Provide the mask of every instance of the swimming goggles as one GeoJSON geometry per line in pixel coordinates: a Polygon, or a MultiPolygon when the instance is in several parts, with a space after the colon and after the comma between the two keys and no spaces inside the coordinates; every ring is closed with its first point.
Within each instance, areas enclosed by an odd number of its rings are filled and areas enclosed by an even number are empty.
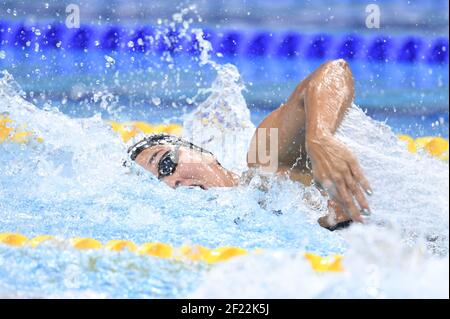
{"type": "Polygon", "coordinates": [[[173,175],[177,167],[178,157],[177,159],[178,149],[180,147],[177,147],[176,150],[170,150],[165,153],[161,158],[158,163],[157,167],[158,171],[158,176],[157,174],[158,179],[161,179],[168,176],[173,175]]]}
{"type": "MultiPolygon", "coordinates": [[[[157,165],[157,176],[159,180],[175,173],[178,163],[178,155],[179,149],[181,146],[204,153],[212,154],[212,153],[194,144],[174,136],[163,134],[156,134],[147,137],[132,146],[128,149],[129,157],[133,162],[141,152],[148,148],[158,145],[166,145],[171,146],[171,149],[164,154],[160,159],[157,165]]],[[[132,165],[125,160],[123,166],[128,167],[132,165]]]]}

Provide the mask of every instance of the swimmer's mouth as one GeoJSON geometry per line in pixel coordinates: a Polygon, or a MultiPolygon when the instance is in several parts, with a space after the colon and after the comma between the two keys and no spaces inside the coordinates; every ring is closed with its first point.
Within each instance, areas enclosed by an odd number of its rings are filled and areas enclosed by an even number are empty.
{"type": "Polygon", "coordinates": [[[192,185],[188,186],[188,188],[193,189],[198,187],[199,188],[203,190],[207,190],[207,188],[205,186],[201,185],[194,184],[196,185],[192,185]]]}

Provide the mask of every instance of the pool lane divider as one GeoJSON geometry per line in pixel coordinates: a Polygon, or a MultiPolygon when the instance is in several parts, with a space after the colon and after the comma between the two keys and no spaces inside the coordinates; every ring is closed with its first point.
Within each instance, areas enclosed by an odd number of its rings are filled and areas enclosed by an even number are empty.
{"type": "Polygon", "coordinates": [[[145,134],[156,134],[163,133],[180,136],[182,132],[182,126],[178,124],[156,124],[156,125],[141,121],[133,121],[125,122],[121,123],[113,121],[108,121],[114,131],[119,134],[121,138],[125,143],[127,142],[138,134],[142,133],[145,134]]]}
{"type": "MultiPolygon", "coordinates": [[[[164,133],[181,136],[182,131],[182,126],[178,124],[152,124],[141,121],[132,121],[120,123],[115,121],[108,121],[109,124],[114,132],[116,132],[125,143],[140,134],[151,134],[164,133]]],[[[425,150],[429,155],[445,161],[449,161],[449,141],[443,137],[428,136],[420,137],[415,139],[408,135],[397,135],[400,140],[406,142],[407,149],[412,153],[416,153],[421,150],[425,150]]],[[[13,120],[6,116],[0,114],[0,143],[10,142],[17,143],[27,143],[34,141],[41,143],[45,141],[32,132],[26,129],[25,125],[15,126],[13,120]]]]}
{"type": "Polygon", "coordinates": [[[428,136],[420,137],[415,139],[408,135],[398,135],[399,139],[406,142],[408,151],[412,153],[416,153],[420,150],[424,150],[430,155],[441,160],[445,161],[449,161],[449,142],[447,139],[440,137],[428,136]]]}
{"type": "MultiPolygon", "coordinates": [[[[79,237],[66,240],[62,240],[53,236],[45,235],[38,236],[30,239],[23,235],[18,233],[0,233],[0,244],[6,245],[12,247],[24,247],[37,248],[45,243],[54,242],[68,242],[74,249],[81,250],[98,250],[103,249],[116,252],[124,251],[125,250],[142,255],[174,260],[202,262],[209,264],[215,264],[227,261],[240,256],[246,255],[250,252],[243,248],[228,246],[220,247],[213,249],[198,245],[186,245],[176,248],[168,244],[157,242],[150,242],[138,245],[131,241],[125,240],[110,240],[105,245],[93,238],[83,238],[79,237]]],[[[344,271],[342,264],[342,256],[338,255],[328,256],[324,257],[307,251],[303,256],[310,264],[313,270],[320,272],[340,272],[344,271]]],[[[261,253],[262,249],[256,249],[252,253],[261,253]]]]}
{"type": "MultiPolygon", "coordinates": [[[[432,36],[373,34],[362,35],[352,32],[345,34],[323,33],[301,33],[296,31],[215,29],[207,28],[203,30],[203,38],[211,42],[214,53],[227,57],[244,57],[248,59],[259,57],[266,57],[282,59],[300,58],[305,59],[318,59],[343,58],[348,60],[363,59],[373,62],[397,61],[403,63],[426,62],[436,64],[448,64],[448,36],[432,36]]],[[[201,50],[194,30],[188,32],[172,26],[168,31],[162,31],[160,26],[140,25],[135,27],[123,25],[112,25],[98,26],[85,24],[76,29],[68,29],[63,23],[43,23],[31,24],[26,21],[0,19],[0,48],[5,47],[42,52],[49,49],[56,50],[87,52],[91,50],[101,50],[106,53],[115,52],[141,53],[146,54],[151,53],[162,55],[166,53],[183,53],[197,56],[201,50]]]]}

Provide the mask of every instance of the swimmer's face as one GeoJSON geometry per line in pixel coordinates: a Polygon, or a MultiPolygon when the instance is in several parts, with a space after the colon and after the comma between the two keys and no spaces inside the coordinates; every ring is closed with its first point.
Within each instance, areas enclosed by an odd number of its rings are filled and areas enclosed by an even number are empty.
{"type": "Polygon", "coordinates": [[[229,187],[237,185],[236,175],[222,167],[214,156],[208,153],[202,153],[196,150],[182,146],[178,148],[168,145],[156,145],[142,151],[135,159],[136,163],[149,171],[168,185],[173,188],[184,186],[189,187],[199,187],[203,189],[207,189],[213,187],[229,187]],[[177,165],[173,173],[169,175],[161,174],[161,167],[166,168],[170,168],[169,164],[168,166],[160,165],[168,160],[170,164],[170,159],[168,159],[168,153],[177,156],[177,165]]]}

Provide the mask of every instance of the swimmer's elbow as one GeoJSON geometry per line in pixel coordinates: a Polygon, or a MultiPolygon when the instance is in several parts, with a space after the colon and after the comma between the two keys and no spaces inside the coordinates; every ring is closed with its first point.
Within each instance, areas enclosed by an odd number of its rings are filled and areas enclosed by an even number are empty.
{"type": "Polygon", "coordinates": [[[324,63],[313,76],[311,81],[309,82],[308,89],[314,91],[320,90],[320,84],[325,84],[326,87],[334,87],[339,88],[340,91],[347,90],[353,95],[354,88],[354,84],[353,75],[349,65],[345,60],[341,59],[336,59],[324,63]]]}
{"type": "Polygon", "coordinates": [[[343,76],[348,78],[352,78],[352,72],[348,62],[343,59],[334,59],[336,60],[332,60],[325,63],[326,69],[333,73],[334,74],[339,74],[343,76]]]}
{"type": "Polygon", "coordinates": [[[339,87],[340,91],[347,92],[353,99],[354,93],[354,81],[352,72],[349,65],[345,60],[341,59],[337,59],[328,62],[325,64],[324,69],[321,80],[324,83],[331,81],[334,85],[339,87]]]}
{"type": "Polygon", "coordinates": [[[332,64],[340,68],[344,69],[349,67],[348,62],[341,58],[340,59],[336,59],[331,61],[332,64]]]}

